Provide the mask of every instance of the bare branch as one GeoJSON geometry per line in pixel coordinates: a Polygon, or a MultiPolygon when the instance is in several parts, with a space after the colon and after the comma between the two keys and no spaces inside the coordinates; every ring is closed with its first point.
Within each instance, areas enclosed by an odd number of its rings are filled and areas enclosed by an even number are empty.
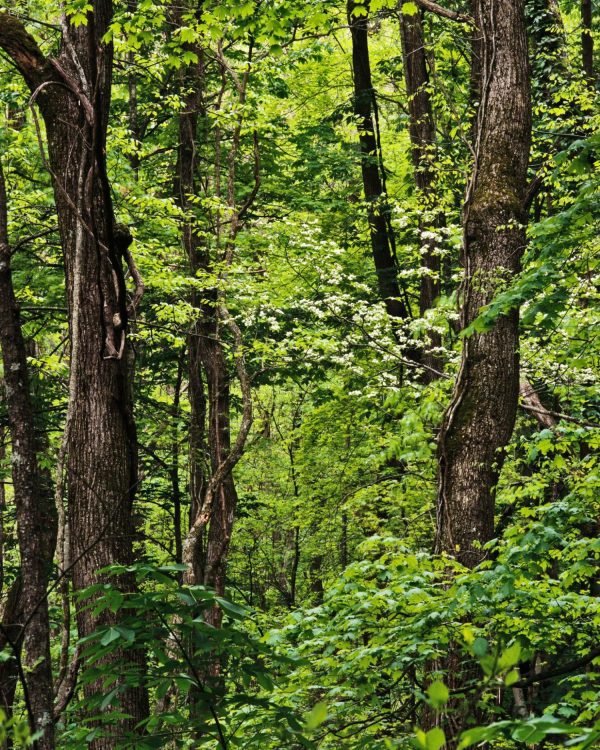
{"type": "Polygon", "coordinates": [[[557,420],[554,415],[544,407],[537,393],[531,384],[524,378],[520,383],[519,391],[521,398],[521,405],[525,410],[533,412],[536,416],[538,422],[541,427],[547,429],[554,429],[557,424],[557,420]]]}

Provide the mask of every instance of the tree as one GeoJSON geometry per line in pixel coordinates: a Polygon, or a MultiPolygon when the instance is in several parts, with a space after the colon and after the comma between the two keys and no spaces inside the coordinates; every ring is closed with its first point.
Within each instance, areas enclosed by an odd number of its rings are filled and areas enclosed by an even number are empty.
{"type": "MultiPolygon", "coordinates": [[[[64,13],[62,21],[62,44],[58,57],[45,57],[34,39],[16,17],[6,13],[0,15],[0,45],[23,76],[45,121],[48,149],[47,168],[52,177],[64,258],[71,348],[68,413],[65,427],[72,575],[76,591],[99,581],[98,570],[116,561],[131,561],[132,505],[138,481],[136,467],[137,446],[127,368],[127,320],[132,308],[127,303],[123,261],[135,272],[129,250],[130,236],[116,225],[106,167],[106,134],[111,92],[112,46],[103,41],[112,17],[111,1],[98,0],[80,25],[69,24],[64,13]]],[[[149,712],[145,690],[128,689],[123,697],[123,708],[132,718],[123,720],[123,728],[131,729],[149,712]]],[[[79,608],[76,616],[80,635],[89,635],[110,616],[105,613],[99,620],[89,608],[79,608]]],[[[94,748],[114,747],[114,739],[96,739],[94,748]]],[[[100,685],[89,688],[91,694],[98,692],[100,685]]]]}
{"type": "MultiPolygon", "coordinates": [[[[410,118],[409,129],[415,180],[420,200],[424,203],[419,226],[422,238],[428,226],[439,229],[443,224],[443,215],[436,203],[436,176],[435,172],[436,146],[435,122],[429,89],[429,76],[427,66],[425,41],[421,10],[414,12],[402,12],[400,25],[404,76],[410,118]],[[428,212],[434,215],[428,220],[424,218],[428,212]]],[[[440,275],[441,271],[440,256],[436,249],[435,235],[423,240],[426,250],[422,260],[426,271],[420,282],[419,309],[421,316],[433,306],[440,292],[440,275]]],[[[425,378],[431,380],[442,367],[441,358],[426,352],[422,356],[422,362],[426,367],[423,374],[425,378]]],[[[431,336],[432,347],[440,347],[441,336],[434,332],[431,336]]]]}
{"type": "MultiPolygon", "coordinates": [[[[239,77],[225,59],[220,40],[216,52],[222,80],[218,103],[222,101],[229,76],[239,110],[235,118],[223,177],[221,173],[224,156],[221,127],[214,127],[214,188],[216,200],[224,202],[218,206],[212,232],[202,233],[192,211],[197,193],[198,149],[208,144],[199,142],[211,132],[207,128],[205,51],[199,43],[185,45],[195,61],[184,68],[180,77],[184,107],[179,119],[179,142],[175,182],[176,200],[186,215],[183,227],[183,241],[194,286],[190,302],[197,315],[189,339],[189,366],[191,418],[190,441],[192,497],[190,527],[183,546],[183,558],[188,567],[185,578],[189,582],[203,583],[224,595],[227,557],[237,505],[237,493],[232,471],[241,456],[252,421],[250,389],[243,360],[241,333],[227,311],[224,295],[218,283],[222,274],[232,263],[236,238],[244,215],[253,201],[259,186],[258,141],[254,138],[255,185],[242,207],[236,204],[236,170],[253,47],[250,40],[246,71],[239,77]],[[223,328],[233,330],[236,369],[242,391],[243,411],[241,424],[235,440],[231,440],[231,377],[223,340],[223,328]],[[198,289],[198,276],[215,280],[205,288],[198,289]],[[224,177],[227,189],[221,194],[221,181],[224,177]]],[[[181,9],[175,8],[173,16],[177,25],[182,26],[181,9]]],[[[213,608],[214,625],[220,625],[221,610],[213,608]]]]}
{"type": "Polygon", "coordinates": [[[353,109],[358,128],[363,188],[366,203],[373,259],[377,276],[379,291],[390,317],[394,322],[410,318],[410,308],[405,293],[398,284],[397,265],[395,254],[395,241],[390,219],[379,138],[379,128],[376,97],[371,75],[368,41],[368,14],[364,12],[364,5],[358,8],[354,0],[347,0],[347,14],[352,40],[352,71],[354,88],[353,109]]]}
{"type": "MultiPolygon", "coordinates": [[[[8,232],[7,192],[3,169],[0,161],[0,342],[4,367],[4,383],[12,446],[12,470],[16,504],[21,571],[9,598],[13,603],[5,609],[1,635],[8,640],[13,653],[9,669],[14,670],[14,662],[20,665],[22,645],[25,652],[23,664],[17,671],[23,682],[32,733],[40,731],[39,747],[45,750],[54,747],[54,704],[47,591],[56,539],[56,512],[49,469],[39,462],[41,449],[29,391],[29,379],[26,348],[11,276],[11,249],[8,232]]],[[[16,674],[2,684],[4,710],[11,714],[16,674]],[[4,692],[9,684],[9,693],[4,692]]]]}
{"type": "MultiPolygon", "coordinates": [[[[529,67],[523,4],[517,0],[498,6],[474,3],[473,15],[479,34],[473,48],[472,77],[476,82],[477,121],[474,130],[474,158],[463,211],[463,261],[465,272],[462,293],[462,328],[471,326],[481,310],[520,270],[520,259],[526,244],[524,207],[531,132],[529,67]]],[[[472,568],[486,556],[482,546],[494,536],[494,493],[503,459],[503,452],[512,434],[517,407],[519,386],[519,310],[512,309],[496,320],[490,330],[472,332],[464,337],[460,369],[450,404],[446,412],[439,437],[439,481],[437,505],[436,549],[447,553],[472,568]]]]}
{"type": "Polygon", "coordinates": [[[596,79],[594,67],[594,42],[592,28],[593,17],[591,0],[581,0],[581,10],[582,30],[581,34],[582,62],[584,72],[591,86],[593,86],[596,79]]]}

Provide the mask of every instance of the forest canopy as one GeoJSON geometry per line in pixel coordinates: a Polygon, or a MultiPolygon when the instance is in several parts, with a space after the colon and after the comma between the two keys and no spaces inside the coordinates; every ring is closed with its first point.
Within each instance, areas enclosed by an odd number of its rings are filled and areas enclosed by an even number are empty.
{"type": "Polygon", "coordinates": [[[421,750],[590,748],[600,746],[600,477],[599,472],[600,126],[597,0],[0,0],[0,747],[46,750],[188,748],[266,750],[421,750]]]}

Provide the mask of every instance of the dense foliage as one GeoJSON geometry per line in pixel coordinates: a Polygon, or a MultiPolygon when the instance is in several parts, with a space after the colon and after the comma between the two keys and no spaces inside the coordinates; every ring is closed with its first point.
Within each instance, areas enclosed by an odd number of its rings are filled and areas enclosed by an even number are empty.
{"type": "MultiPolygon", "coordinates": [[[[0,153],[6,185],[13,282],[21,313],[40,462],[58,488],[59,542],[48,582],[50,648],[57,693],[56,747],[69,750],[109,737],[107,747],[391,749],[412,747],[589,748],[600,743],[600,610],[598,333],[600,204],[598,79],[582,65],[582,9],[570,0],[528,0],[525,7],[532,81],[529,224],[519,274],[494,281],[495,297],[465,329],[460,314],[463,271],[461,211],[472,165],[473,120],[478,107],[469,64],[473,23],[440,15],[426,3],[356,2],[350,19],[367,18],[378,164],[384,183],[376,210],[386,215],[402,297],[411,314],[399,321],[386,312],[371,251],[372,205],[364,197],[347,4],[338,1],[236,0],[174,3],[118,0],[103,42],[114,47],[106,165],[115,219],[132,233],[131,252],[146,289],[128,324],[139,466],[133,509],[133,559],[119,559],[81,591],[72,586],[68,539],[63,435],[69,422],[72,307],[53,190],[61,179],[48,164],[48,135],[35,98],[4,44],[0,58],[0,153]],[[468,339],[484,335],[520,307],[521,402],[495,492],[494,538],[481,540],[481,563],[471,567],[435,545],[439,432],[468,339]],[[196,518],[194,471],[209,485],[218,470],[205,396],[200,457],[193,435],[199,412],[193,398],[193,337],[214,336],[197,323],[213,316],[229,384],[232,452],[245,423],[249,387],[254,421],[232,472],[237,499],[233,532],[223,537],[218,564],[227,565],[224,587],[205,560],[204,580],[189,578],[187,531],[196,518]],[[411,117],[399,25],[421,17],[436,139],[429,151],[434,176],[430,196],[419,189],[410,136],[411,117]],[[141,686],[148,690],[151,711],[135,730],[122,731],[122,695],[141,686]],[[198,118],[192,183],[182,189],[185,121],[195,100],[198,118]],[[440,287],[432,307],[419,307],[422,279],[433,272],[440,287]],[[93,633],[83,633],[76,614],[84,608],[98,624],[93,633]],[[191,263],[186,231],[203,250],[191,263]],[[423,259],[432,249],[440,270],[431,271],[423,259]]],[[[10,631],[8,599],[22,573],[12,472],[20,454],[9,434],[8,391],[0,405],[0,588],[4,603],[2,664],[19,664],[13,713],[5,705],[0,741],[19,748],[37,742],[27,686],[28,665],[10,631]]],[[[21,20],[46,56],[57,56],[65,25],[86,34],[96,5],[83,1],[5,0],[0,9],[21,20]]],[[[204,360],[199,384],[206,388],[210,373],[204,360]]],[[[129,272],[125,278],[130,299],[136,282],[129,272]]],[[[454,16],[471,11],[452,1],[454,16]]]]}

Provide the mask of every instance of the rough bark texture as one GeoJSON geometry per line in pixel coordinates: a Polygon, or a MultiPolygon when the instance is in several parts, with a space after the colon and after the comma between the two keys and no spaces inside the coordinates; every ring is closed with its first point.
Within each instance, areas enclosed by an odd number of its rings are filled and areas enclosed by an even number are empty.
{"type": "Polygon", "coordinates": [[[390,224],[389,210],[381,166],[376,127],[377,107],[371,74],[368,41],[368,21],[365,15],[354,15],[355,1],[348,0],[347,7],[348,20],[352,38],[352,64],[354,91],[353,106],[359,133],[363,187],[367,208],[373,258],[381,297],[384,301],[388,314],[392,320],[408,319],[410,313],[404,294],[398,282],[393,233],[390,224]]]}
{"type": "MultiPolygon", "coordinates": [[[[476,318],[479,312],[518,271],[525,240],[523,208],[530,143],[530,82],[523,0],[510,0],[500,3],[489,0],[475,0],[473,10],[480,41],[475,46],[472,64],[478,71],[478,111],[475,132],[475,157],[463,214],[465,278],[463,284],[462,326],[466,327],[476,318]]],[[[503,458],[502,453],[513,431],[519,391],[518,311],[514,310],[507,315],[499,317],[490,331],[465,338],[460,369],[451,402],[444,419],[439,440],[439,483],[437,507],[437,551],[445,551],[471,568],[486,555],[480,546],[492,537],[494,526],[494,492],[503,458]]]]}
{"type": "MultiPolygon", "coordinates": [[[[423,231],[439,229],[443,224],[443,218],[436,204],[435,186],[436,182],[435,165],[436,131],[433,110],[428,87],[429,83],[423,27],[421,13],[411,14],[402,13],[401,18],[401,34],[404,76],[410,116],[410,135],[415,181],[423,208],[419,224],[422,245],[425,249],[421,263],[426,270],[420,281],[419,307],[421,316],[432,307],[440,292],[440,258],[436,250],[436,238],[423,237],[423,231]]],[[[435,378],[435,371],[441,371],[443,364],[439,357],[426,351],[420,359],[426,368],[422,374],[427,381],[435,378]]],[[[430,333],[431,345],[437,347],[441,346],[441,336],[437,333],[430,333]]]]}
{"type": "MultiPolygon", "coordinates": [[[[50,636],[46,592],[56,540],[57,525],[51,479],[48,470],[41,468],[38,458],[40,447],[36,432],[33,408],[30,397],[26,345],[22,333],[19,308],[14,292],[11,270],[11,252],[8,241],[7,198],[3,171],[0,163],[0,343],[4,368],[4,382],[11,441],[11,460],[21,569],[20,573],[19,602],[14,608],[8,607],[11,622],[3,622],[3,626],[14,630],[11,638],[15,656],[18,660],[21,642],[25,651],[26,682],[24,686],[32,728],[42,733],[38,743],[41,750],[54,748],[53,693],[52,668],[50,656],[50,636]],[[15,610],[21,616],[20,620],[15,619],[15,610]]],[[[14,691],[9,678],[9,684],[0,686],[3,695],[14,691]]]]}
{"type": "MultiPolygon", "coordinates": [[[[53,181],[65,266],[71,349],[71,368],[67,422],[69,519],[74,588],[78,590],[98,581],[98,569],[116,562],[131,562],[132,506],[137,479],[136,439],[128,381],[126,346],[127,307],[122,260],[129,241],[116,232],[105,162],[113,48],[102,41],[112,17],[111,0],[97,0],[85,26],[75,28],[64,21],[61,51],[56,59],[44,59],[34,41],[15,18],[3,13],[0,18],[0,46],[8,53],[28,84],[44,119],[48,142],[48,159],[53,181]]],[[[121,706],[133,718],[123,721],[120,730],[129,730],[149,713],[146,691],[134,688],[123,693],[121,706]]],[[[109,623],[111,615],[96,616],[89,610],[77,611],[78,630],[82,637],[109,623]]],[[[113,747],[116,740],[109,738],[92,743],[96,749],[113,747]]],[[[123,580],[119,584],[128,588],[132,582],[123,580]]]]}

